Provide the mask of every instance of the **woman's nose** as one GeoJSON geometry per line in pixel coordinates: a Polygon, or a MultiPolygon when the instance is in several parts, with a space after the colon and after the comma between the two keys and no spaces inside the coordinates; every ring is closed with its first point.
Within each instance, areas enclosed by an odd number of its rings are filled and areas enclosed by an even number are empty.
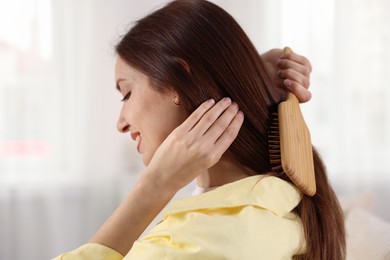
{"type": "Polygon", "coordinates": [[[122,107],[117,123],[117,128],[119,132],[124,133],[128,131],[129,129],[129,125],[127,121],[125,120],[124,113],[124,107],[122,107]]]}

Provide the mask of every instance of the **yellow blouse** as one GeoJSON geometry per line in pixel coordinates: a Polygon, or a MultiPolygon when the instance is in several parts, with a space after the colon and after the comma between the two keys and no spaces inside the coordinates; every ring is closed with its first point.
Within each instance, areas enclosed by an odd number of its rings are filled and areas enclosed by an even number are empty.
{"type": "Polygon", "coordinates": [[[173,202],[165,212],[163,221],[151,230],[149,234],[135,243],[129,253],[124,257],[115,251],[99,244],[86,244],[73,251],[57,257],[56,260],[107,259],[111,260],[150,259],[240,259],[247,260],[268,259],[291,259],[292,255],[304,253],[305,249],[305,242],[302,225],[298,216],[291,212],[300,202],[302,195],[296,187],[291,184],[276,177],[263,175],[256,175],[220,187],[206,193],[173,202]]]}

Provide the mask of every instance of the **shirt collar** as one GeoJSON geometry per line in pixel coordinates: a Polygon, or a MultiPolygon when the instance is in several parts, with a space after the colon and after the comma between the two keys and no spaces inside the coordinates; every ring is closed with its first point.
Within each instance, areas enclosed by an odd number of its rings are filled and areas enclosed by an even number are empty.
{"type": "Polygon", "coordinates": [[[220,186],[206,188],[198,186],[197,184],[192,194],[192,196],[199,195],[210,191],[215,189],[219,187],[220,186]]]}
{"type": "Polygon", "coordinates": [[[170,215],[177,214],[189,211],[194,211],[203,209],[224,208],[229,208],[243,206],[254,206],[270,210],[275,214],[282,217],[292,211],[299,203],[302,197],[302,193],[292,184],[277,177],[266,175],[257,175],[248,177],[235,182],[224,185],[205,193],[195,196],[175,201],[167,208],[164,214],[164,218],[170,215]]]}

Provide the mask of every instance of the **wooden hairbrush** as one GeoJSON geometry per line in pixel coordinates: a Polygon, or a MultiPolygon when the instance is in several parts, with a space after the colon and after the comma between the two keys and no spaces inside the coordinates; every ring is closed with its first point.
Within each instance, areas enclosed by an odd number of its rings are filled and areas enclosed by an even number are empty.
{"type": "MultiPolygon", "coordinates": [[[[278,106],[278,112],[274,114],[271,128],[269,136],[269,147],[272,170],[280,173],[284,172],[297,187],[305,194],[312,197],[316,192],[316,187],[312,147],[310,133],[304,119],[300,109],[299,102],[295,95],[289,92],[287,95],[287,100],[282,102],[278,106]]],[[[292,53],[291,48],[285,47],[283,53],[292,53]]]]}

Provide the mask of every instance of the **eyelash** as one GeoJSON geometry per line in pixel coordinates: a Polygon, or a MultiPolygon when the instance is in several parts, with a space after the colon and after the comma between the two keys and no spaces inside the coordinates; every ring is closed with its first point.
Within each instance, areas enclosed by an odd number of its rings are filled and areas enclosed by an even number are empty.
{"type": "Polygon", "coordinates": [[[124,98],[120,101],[123,102],[129,99],[131,95],[131,92],[129,92],[123,97],[124,98]]]}

